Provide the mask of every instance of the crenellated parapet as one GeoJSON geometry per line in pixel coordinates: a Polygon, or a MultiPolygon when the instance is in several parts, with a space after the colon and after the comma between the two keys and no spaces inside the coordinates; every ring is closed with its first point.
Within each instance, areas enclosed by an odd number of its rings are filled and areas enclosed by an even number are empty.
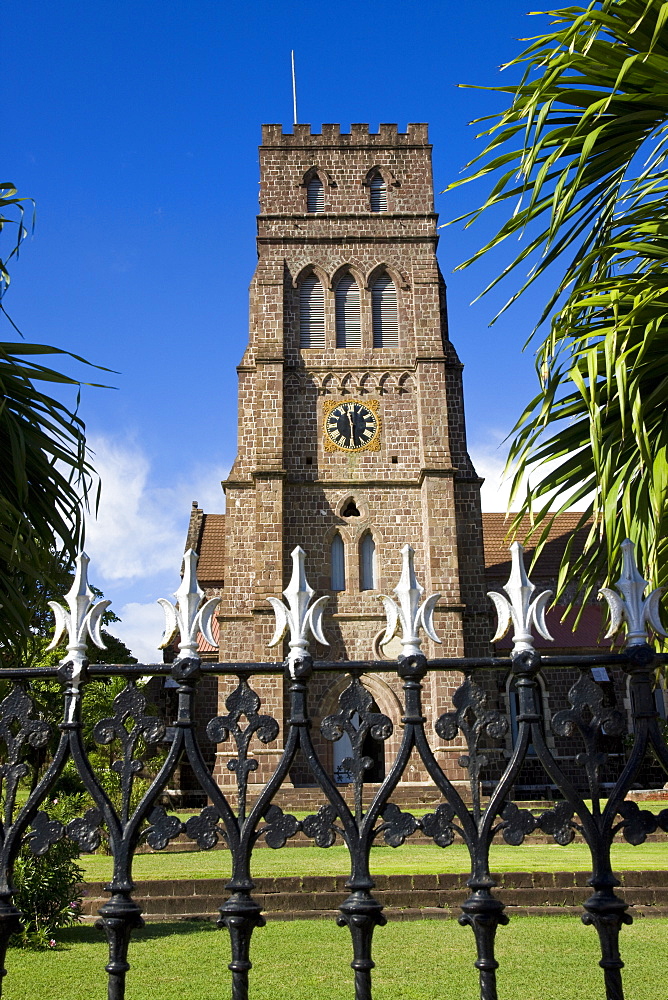
{"type": "Polygon", "coordinates": [[[428,123],[408,123],[405,132],[400,132],[396,123],[381,123],[377,132],[370,131],[369,125],[365,123],[355,123],[350,125],[350,132],[341,131],[341,124],[323,124],[320,132],[313,132],[311,124],[294,124],[291,132],[285,132],[282,124],[266,124],[262,126],[262,146],[296,147],[303,146],[315,147],[322,146],[353,146],[358,145],[369,146],[376,145],[380,147],[393,146],[428,145],[428,123]]]}

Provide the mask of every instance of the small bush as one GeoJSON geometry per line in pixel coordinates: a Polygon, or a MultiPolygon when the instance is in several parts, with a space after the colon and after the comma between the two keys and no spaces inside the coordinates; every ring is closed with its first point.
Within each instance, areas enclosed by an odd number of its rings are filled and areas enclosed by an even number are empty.
{"type": "MultiPolygon", "coordinates": [[[[49,848],[46,853],[40,856],[33,855],[29,842],[23,844],[14,866],[15,904],[21,911],[24,929],[21,933],[13,936],[10,943],[14,946],[41,949],[56,946],[56,931],[80,921],[81,895],[78,886],[86,874],[78,863],[79,847],[65,836],[49,848]]],[[[48,811],[49,817],[65,823],[79,813],[81,796],[72,796],[51,802],[48,811]]]]}

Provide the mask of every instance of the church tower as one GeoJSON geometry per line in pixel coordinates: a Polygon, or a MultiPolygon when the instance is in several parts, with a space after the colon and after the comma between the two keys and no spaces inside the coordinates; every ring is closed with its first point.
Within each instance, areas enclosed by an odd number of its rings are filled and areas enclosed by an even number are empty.
{"type": "MultiPolygon", "coordinates": [[[[467,454],[460,363],[449,338],[443,281],[436,258],[437,234],[427,125],[410,123],[405,134],[385,123],[376,134],[360,123],[344,134],[338,125],[323,125],[321,135],[302,124],[285,134],[279,125],[264,125],[260,158],[260,209],[257,240],[258,264],[251,286],[249,343],[239,368],[238,455],[226,481],[225,560],[219,614],[221,661],[283,659],[283,650],[269,651],[274,616],[266,597],[280,596],[291,575],[290,551],[298,544],[305,548],[307,578],[318,594],[330,594],[323,627],[331,647],[314,651],[324,659],[394,659],[397,651],[378,646],[385,620],[379,594],[391,592],[400,576],[402,545],[413,545],[417,577],[428,593],[441,593],[434,620],[443,645],[424,643],[427,656],[486,655],[489,651],[479,490],[480,482],[467,454]]],[[[398,740],[397,681],[390,672],[368,677],[368,687],[381,710],[393,719],[398,740]]],[[[283,681],[258,677],[254,683],[263,700],[263,709],[282,719],[283,681]]],[[[334,711],[341,683],[318,674],[314,707],[320,718],[334,711]]],[[[432,718],[449,709],[450,685],[428,687],[432,718]]],[[[282,732],[256,776],[263,780],[282,741],[282,732]]]]}

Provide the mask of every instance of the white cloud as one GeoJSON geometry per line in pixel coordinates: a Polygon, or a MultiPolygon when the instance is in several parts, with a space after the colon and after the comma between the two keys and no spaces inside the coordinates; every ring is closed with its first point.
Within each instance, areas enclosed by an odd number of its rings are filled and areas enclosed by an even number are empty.
{"type": "MultiPolygon", "coordinates": [[[[509,478],[504,480],[503,475],[505,464],[505,453],[501,446],[493,442],[486,445],[478,445],[470,448],[470,455],[477,473],[485,480],[481,489],[481,500],[482,510],[486,512],[505,512],[508,506],[511,482],[509,478]]],[[[513,509],[517,509],[518,504],[514,502],[513,509]]]]}
{"type": "MultiPolygon", "coordinates": [[[[489,434],[489,443],[476,443],[469,448],[470,455],[477,473],[486,480],[481,489],[481,504],[483,512],[505,512],[508,508],[512,479],[510,475],[504,478],[507,448],[502,435],[493,429],[489,434]]],[[[524,476],[520,490],[509,510],[518,510],[525,493],[526,478],[524,476]]],[[[583,510],[587,505],[586,500],[581,500],[569,509],[574,510],[583,510]]],[[[555,468],[561,461],[547,462],[547,467],[555,468]]],[[[564,501],[561,497],[558,506],[564,501]]]]}
{"type": "Polygon", "coordinates": [[[204,510],[215,513],[224,510],[224,497],[219,484],[226,470],[222,467],[195,465],[174,483],[167,486],[159,484],[158,471],[141,445],[135,439],[92,435],[88,441],[94,453],[93,463],[101,478],[102,490],[98,516],[87,519],[86,550],[91,559],[90,579],[112,602],[112,609],[122,620],[112,626],[113,633],[123,640],[140,662],[161,662],[162,655],[157,648],[164,629],[164,616],[156,602],[159,597],[171,598],[177,587],[192,501],[196,499],[204,510]]]}
{"type": "Polygon", "coordinates": [[[132,602],[123,606],[118,613],[122,621],[112,626],[113,631],[128,647],[136,658],[143,663],[157,663],[162,662],[162,651],[158,649],[164,629],[164,615],[160,606],[156,603],[144,604],[132,602]]]}
{"type": "Polygon", "coordinates": [[[91,438],[89,442],[94,453],[94,463],[102,482],[101,502],[97,518],[88,520],[86,546],[94,562],[96,572],[106,581],[132,581],[154,576],[170,569],[176,575],[179,571],[191,503],[195,498],[210,511],[221,511],[224,506],[224,498],[219,484],[223,472],[221,468],[194,469],[191,475],[168,488],[155,484],[155,474],[148,456],[135,441],[100,436],[91,438]]]}

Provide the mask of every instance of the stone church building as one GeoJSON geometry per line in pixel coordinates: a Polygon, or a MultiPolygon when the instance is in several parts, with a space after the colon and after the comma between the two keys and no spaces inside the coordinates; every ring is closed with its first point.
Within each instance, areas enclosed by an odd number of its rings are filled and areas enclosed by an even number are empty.
{"type": "MultiPolygon", "coordinates": [[[[221,661],[282,661],[285,650],[267,648],[275,626],[268,597],[280,597],[292,573],[290,553],[297,544],[305,548],[307,577],[318,596],[329,594],[323,630],[331,646],[315,648],[315,657],[329,659],[396,658],[397,649],[380,646],[385,620],[379,593],[391,593],[400,576],[402,545],[414,547],[416,574],[426,593],[441,593],[433,621],[443,645],[424,640],[427,656],[489,655],[492,634],[478,477],[467,452],[462,387],[462,367],[448,329],[445,287],[436,256],[438,239],[427,125],[409,124],[405,133],[387,123],[371,134],[367,125],[352,125],[349,134],[330,124],[317,134],[304,124],[285,134],[280,125],[264,125],[260,150],[260,212],[257,219],[257,268],[251,284],[249,342],[238,369],[238,452],[225,483],[226,514],[211,515],[193,505],[187,544],[200,552],[198,577],[208,596],[219,595],[218,649],[202,648],[202,656],[221,661]]],[[[378,743],[371,781],[380,780],[400,741],[399,682],[391,671],[363,679],[379,710],[393,719],[395,734],[384,744],[378,743]]],[[[437,757],[453,780],[465,777],[456,762],[462,749],[441,747],[432,723],[447,710],[461,675],[429,674],[426,680],[428,723],[437,757]]],[[[319,673],[310,683],[316,722],[334,712],[346,679],[319,673]]],[[[264,676],[253,681],[266,711],[283,721],[283,679],[264,676]]],[[[256,755],[261,763],[252,780],[263,781],[273,769],[282,747],[282,733],[256,755]]],[[[221,713],[232,683],[212,680],[203,715],[221,713]]],[[[320,751],[335,777],[350,749],[321,740],[320,751]]],[[[215,769],[222,784],[234,781],[223,746],[215,769]]],[[[427,780],[417,759],[408,779],[427,780]]],[[[485,515],[497,519],[491,531],[498,546],[501,515],[485,515]]],[[[297,766],[291,776],[296,785],[309,780],[297,766]]]]}

